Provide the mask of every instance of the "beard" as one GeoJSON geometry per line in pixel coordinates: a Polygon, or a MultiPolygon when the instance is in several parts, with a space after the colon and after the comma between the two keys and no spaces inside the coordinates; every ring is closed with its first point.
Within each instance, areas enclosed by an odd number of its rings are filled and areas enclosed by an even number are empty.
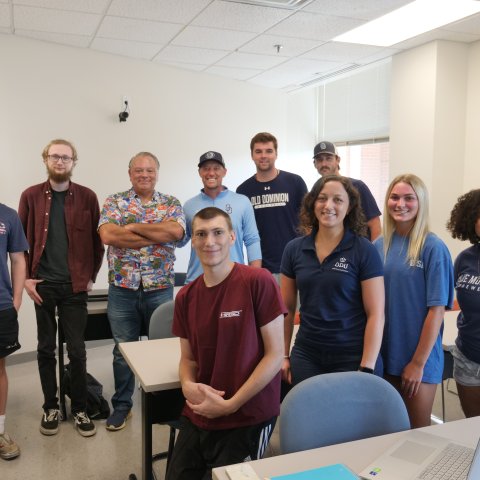
{"type": "Polygon", "coordinates": [[[54,169],[50,168],[47,165],[47,170],[48,178],[53,181],[59,183],[61,183],[70,180],[72,176],[72,171],[74,170],[66,171],[65,171],[61,173],[56,172],[54,169]]]}

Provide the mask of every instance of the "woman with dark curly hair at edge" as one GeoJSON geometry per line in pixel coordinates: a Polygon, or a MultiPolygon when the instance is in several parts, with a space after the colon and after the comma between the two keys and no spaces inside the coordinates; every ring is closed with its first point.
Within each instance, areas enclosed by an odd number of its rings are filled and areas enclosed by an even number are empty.
{"type": "Polygon", "coordinates": [[[458,335],[452,353],[454,357],[454,376],[462,408],[466,417],[480,416],[480,188],[469,192],[459,198],[451,213],[447,228],[451,233],[453,238],[470,241],[472,246],[461,252],[456,259],[454,266],[454,275],[457,300],[461,309],[457,319],[458,335]]]}
{"type": "Polygon", "coordinates": [[[285,320],[285,358],[282,370],[283,380],[294,385],[310,377],[325,373],[360,370],[373,373],[381,343],[384,320],[384,290],[382,261],[374,246],[363,236],[366,232],[365,222],[360,207],[359,194],[346,177],[333,175],[323,177],[315,183],[312,189],[304,198],[300,215],[300,225],[305,235],[289,242],[285,247],[281,267],[281,291],[288,310],[285,320]],[[300,297],[300,326],[290,358],[289,353],[297,301],[297,289],[300,297]]]}
{"type": "Polygon", "coordinates": [[[430,425],[430,418],[437,385],[442,381],[443,365],[442,334],[445,308],[451,308],[453,300],[453,267],[450,254],[442,240],[429,231],[428,222],[429,202],[426,186],[420,178],[412,174],[404,174],[396,177],[389,186],[385,197],[383,235],[373,243],[384,257],[385,267],[385,330],[381,353],[384,366],[384,376],[400,393],[406,405],[412,429],[430,425]]]}

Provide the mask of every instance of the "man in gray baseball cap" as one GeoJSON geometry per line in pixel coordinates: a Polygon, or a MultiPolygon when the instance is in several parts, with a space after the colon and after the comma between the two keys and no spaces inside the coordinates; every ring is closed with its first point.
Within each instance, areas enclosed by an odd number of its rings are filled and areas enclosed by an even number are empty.
{"type": "MultiPolygon", "coordinates": [[[[381,235],[381,226],[380,217],[381,213],[373,196],[367,185],[363,181],[348,177],[361,196],[361,205],[366,218],[369,231],[370,241],[381,235]]],[[[340,157],[338,154],[336,146],[331,142],[327,141],[322,141],[315,146],[313,156],[313,163],[318,172],[322,177],[328,175],[340,175],[340,157]]]]}

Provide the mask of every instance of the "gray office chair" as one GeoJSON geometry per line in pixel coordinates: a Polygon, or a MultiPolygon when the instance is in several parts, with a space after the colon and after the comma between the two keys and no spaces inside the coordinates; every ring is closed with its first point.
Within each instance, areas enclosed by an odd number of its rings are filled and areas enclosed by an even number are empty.
{"type": "Polygon", "coordinates": [[[341,372],[314,376],[296,385],[286,396],[281,406],[280,423],[280,447],[282,454],[290,453],[406,430],[410,428],[409,418],[403,400],[395,389],[386,381],[372,374],[357,372],[341,372]]]}
{"type": "MultiPolygon", "coordinates": [[[[166,470],[167,468],[172,455],[176,436],[176,430],[180,427],[179,418],[185,401],[181,389],[161,391],[154,394],[154,404],[153,423],[168,425],[170,428],[168,451],[154,454],[151,461],[167,458],[166,470]]],[[[149,331],[149,339],[169,338],[174,337],[172,329],[174,306],[174,300],[162,304],[155,309],[150,318],[149,331]]]]}

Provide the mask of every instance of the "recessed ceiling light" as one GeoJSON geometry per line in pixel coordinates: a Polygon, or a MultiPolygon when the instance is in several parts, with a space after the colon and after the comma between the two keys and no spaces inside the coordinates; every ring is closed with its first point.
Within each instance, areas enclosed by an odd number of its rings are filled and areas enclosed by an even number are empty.
{"type": "Polygon", "coordinates": [[[476,0],[417,0],[398,9],[334,38],[333,41],[381,46],[388,47],[407,39],[480,12],[480,2],[476,0]]]}

